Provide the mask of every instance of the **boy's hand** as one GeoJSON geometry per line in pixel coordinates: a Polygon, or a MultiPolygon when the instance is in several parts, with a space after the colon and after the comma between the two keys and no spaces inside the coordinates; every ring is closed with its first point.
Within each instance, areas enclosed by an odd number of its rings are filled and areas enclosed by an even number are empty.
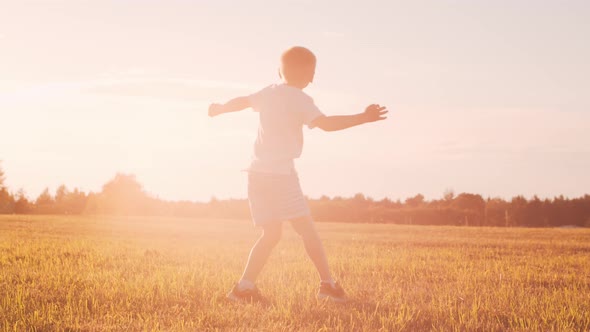
{"type": "Polygon", "coordinates": [[[215,103],[214,103],[209,106],[208,113],[209,116],[212,117],[219,115],[223,113],[223,105],[215,103]]]}
{"type": "Polygon", "coordinates": [[[364,117],[365,122],[373,122],[383,120],[384,120],[388,117],[384,116],[384,115],[388,113],[385,106],[382,106],[377,104],[373,104],[368,106],[363,114],[363,119],[364,117]]]}
{"type": "Polygon", "coordinates": [[[325,131],[339,131],[366,123],[378,121],[387,119],[384,115],[388,113],[386,107],[376,104],[372,104],[366,108],[364,112],[352,115],[328,116],[321,116],[315,119],[312,123],[312,127],[318,127],[325,131]]]}

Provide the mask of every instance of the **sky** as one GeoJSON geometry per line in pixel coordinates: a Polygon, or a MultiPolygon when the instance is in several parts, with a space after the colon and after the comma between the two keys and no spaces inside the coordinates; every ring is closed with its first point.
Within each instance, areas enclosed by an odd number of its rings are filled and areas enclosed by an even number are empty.
{"type": "Polygon", "coordinates": [[[147,193],[163,199],[201,201],[217,198],[246,198],[246,172],[257,130],[257,114],[249,110],[213,118],[206,117],[208,104],[252,93],[278,80],[277,70],[281,52],[294,44],[309,47],[319,59],[314,82],[306,91],[326,115],[356,114],[373,102],[388,106],[389,119],[333,133],[304,129],[305,143],[303,154],[296,164],[304,193],[311,197],[364,195],[376,198],[403,199],[421,193],[428,199],[440,198],[445,191],[478,193],[485,197],[580,196],[590,191],[590,1],[499,0],[495,1],[343,1],[339,0],[245,1],[132,0],[14,1],[0,0],[0,159],[10,191],[24,190],[33,200],[47,186],[53,193],[59,185],[97,192],[117,173],[134,174],[147,193]]]}

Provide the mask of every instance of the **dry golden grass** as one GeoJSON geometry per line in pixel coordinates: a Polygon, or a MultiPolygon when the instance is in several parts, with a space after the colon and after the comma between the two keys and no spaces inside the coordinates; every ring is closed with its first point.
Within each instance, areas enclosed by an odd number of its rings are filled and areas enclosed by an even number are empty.
{"type": "Polygon", "coordinates": [[[418,331],[484,331],[529,330],[582,331],[590,328],[590,230],[470,228],[319,223],[333,271],[353,299],[348,305],[317,303],[314,297],[318,280],[300,242],[286,224],[284,238],[273,254],[257,284],[272,303],[270,307],[226,303],[225,294],[240,275],[249,250],[259,232],[247,221],[99,217],[0,216],[0,326],[2,331],[101,331],[105,330],[170,331],[235,330],[281,331],[285,330],[322,331],[418,331]]]}

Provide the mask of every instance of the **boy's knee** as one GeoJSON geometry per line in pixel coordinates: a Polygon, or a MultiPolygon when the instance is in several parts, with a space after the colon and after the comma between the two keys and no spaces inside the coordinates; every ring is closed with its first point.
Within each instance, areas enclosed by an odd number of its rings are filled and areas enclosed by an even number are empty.
{"type": "Polygon", "coordinates": [[[317,233],[311,217],[302,217],[304,218],[296,219],[291,221],[291,224],[293,228],[299,235],[301,237],[304,239],[312,237],[317,237],[317,233]]]}

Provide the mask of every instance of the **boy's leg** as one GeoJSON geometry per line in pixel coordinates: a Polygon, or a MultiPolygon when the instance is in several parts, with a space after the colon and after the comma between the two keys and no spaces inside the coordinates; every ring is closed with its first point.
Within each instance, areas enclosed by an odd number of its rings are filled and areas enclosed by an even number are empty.
{"type": "Polygon", "coordinates": [[[299,234],[303,241],[307,254],[315,266],[320,276],[321,281],[333,283],[333,280],[329,268],[327,259],[323,245],[315,227],[314,223],[311,216],[299,218],[291,221],[291,224],[296,232],[299,234]]]}
{"type": "Polygon", "coordinates": [[[263,227],[263,233],[251,250],[246,267],[241,278],[240,283],[244,283],[253,285],[257,277],[261,271],[269,257],[274,247],[276,246],[280,239],[282,234],[282,223],[278,222],[271,222],[264,226],[263,227]]]}
{"type": "Polygon", "coordinates": [[[318,300],[331,300],[338,303],[346,303],[348,300],[343,288],[333,280],[330,273],[325,252],[322,243],[316,230],[315,225],[311,217],[305,217],[290,221],[295,230],[302,238],[308,255],[314,264],[320,276],[321,281],[317,296],[318,300]]]}

